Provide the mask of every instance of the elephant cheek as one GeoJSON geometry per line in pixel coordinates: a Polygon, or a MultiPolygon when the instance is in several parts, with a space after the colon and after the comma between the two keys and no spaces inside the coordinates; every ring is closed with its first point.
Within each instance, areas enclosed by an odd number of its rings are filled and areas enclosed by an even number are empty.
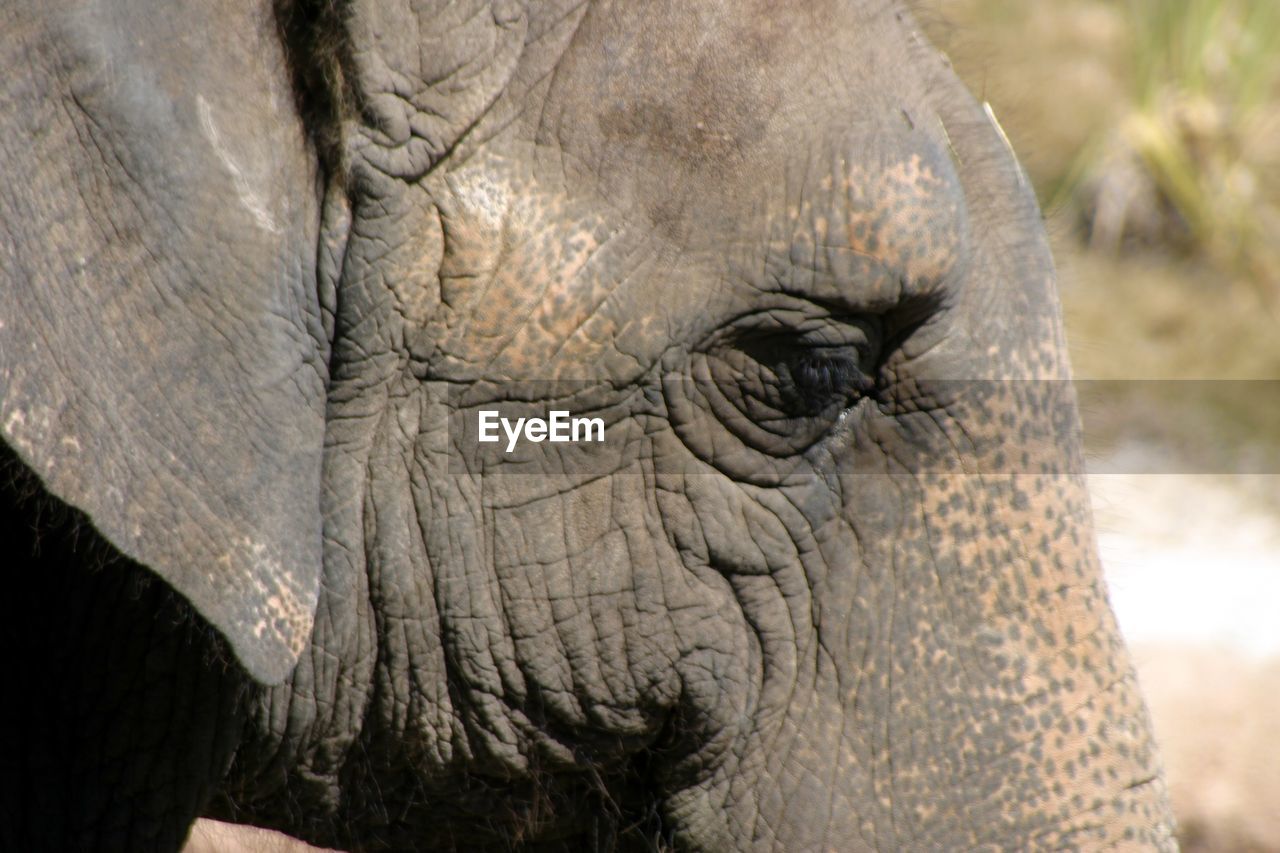
{"type": "Polygon", "coordinates": [[[727,574],[763,657],[754,717],[714,779],[670,798],[670,813],[691,828],[691,842],[712,847],[736,826],[765,827],[762,849],[906,849],[1170,844],[1172,826],[1145,709],[1108,604],[1095,551],[1086,491],[1073,465],[1074,445],[1028,437],[1028,456],[998,457],[1002,443],[970,432],[961,453],[959,437],[928,433],[945,420],[935,412],[915,424],[911,453],[903,438],[912,420],[896,421],[897,437],[851,436],[854,449],[837,480],[844,504],[836,515],[820,512],[820,499],[794,494],[772,506],[770,525],[754,518],[748,540],[761,547],[771,527],[786,526],[796,547],[791,561],[748,560],[763,549],[712,549],[716,566],[727,574]]]}
{"type": "MultiPolygon", "coordinates": [[[[1073,475],[881,474],[863,478],[861,486],[876,493],[860,522],[818,537],[822,560],[806,567],[813,597],[802,607],[789,607],[798,654],[766,664],[756,729],[743,736],[742,760],[724,787],[720,808],[753,824],[769,826],[779,849],[906,849],[1055,846],[1169,842],[1171,827],[1147,718],[1099,578],[1081,482],[1073,475]],[[1000,507],[987,516],[965,514],[970,507],[1000,507]],[[813,618],[812,635],[796,618],[799,613],[813,618]]],[[[673,802],[696,814],[692,793],[673,802]]],[[[765,610],[747,614],[760,624],[765,610]]]]}

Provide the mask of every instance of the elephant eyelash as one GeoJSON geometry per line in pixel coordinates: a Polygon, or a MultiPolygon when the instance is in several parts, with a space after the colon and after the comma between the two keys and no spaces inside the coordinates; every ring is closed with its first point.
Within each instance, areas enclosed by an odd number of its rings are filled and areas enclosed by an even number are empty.
{"type": "Polygon", "coordinates": [[[856,354],[841,350],[830,352],[823,348],[803,352],[791,361],[786,371],[805,408],[824,408],[834,402],[845,402],[872,392],[876,385],[875,380],[864,372],[856,354]]]}
{"type": "Polygon", "coordinates": [[[757,399],[767,408],[786,417],[809,419],[825,419],[873,392],[877,388],[879,330],[864,324],[772,331],[762,334],[740,335],[725,352],[737,352],[742,359],[730,355],[727,361],[737,387],[734,395],[757,399]]]}

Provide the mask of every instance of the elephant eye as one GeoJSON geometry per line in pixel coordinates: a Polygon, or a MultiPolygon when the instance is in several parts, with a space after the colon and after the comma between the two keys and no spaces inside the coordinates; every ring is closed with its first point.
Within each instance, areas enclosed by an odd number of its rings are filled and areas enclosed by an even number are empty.
{"type": "Polygon", "coordinates": [[[758,401],[760,408],[749,406],[755,419],[804,419],[825,420],[874,391],[879,339],[878,323],[866,321],[856,323],[824,324],[812,327],[744,336],[733,347],[744,357],[736,369],[725,373],[734,377],[738,393],[748,401],[758,401]]]}
{"type": "Polygon", "coordinates": [[[787,389],[790,406],[797,415],[816,415],[833,406],[843,407],[872,392],[876,381],[863,370],[864,360],[856,349],[849,347],[825,347],[802,347],[780,365],[777,372],[787,389]]]}
{"type": "Polygon", "coordinates": [[[715,418],[750,447],[771,456],[794,456],[822,440],[843,413],[871,397],[878,387],[882,325],[878,318],[789,315],[775,311],[721,339],[705,350],[694,355],[690,367],[690,396],[701,401],[699,408],[715,418]]]}

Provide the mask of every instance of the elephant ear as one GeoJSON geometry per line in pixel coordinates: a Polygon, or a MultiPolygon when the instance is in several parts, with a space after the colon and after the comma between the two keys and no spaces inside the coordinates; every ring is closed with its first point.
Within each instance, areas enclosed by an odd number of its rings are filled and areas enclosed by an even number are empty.
{"type": "Polygon", "coordinates": [[[319,214],[318,166],[296,110],[273,12],[267,4],[109,0],[18,0],[0,12],[0,166],[0,433],[54,494],[84,512],[107,540],[168,582],[223,634],[247,670],[261,682],[277,683],[291,671],[311,633],[320,574],[319,496],[327,351],[314,274],[319,214]]]}

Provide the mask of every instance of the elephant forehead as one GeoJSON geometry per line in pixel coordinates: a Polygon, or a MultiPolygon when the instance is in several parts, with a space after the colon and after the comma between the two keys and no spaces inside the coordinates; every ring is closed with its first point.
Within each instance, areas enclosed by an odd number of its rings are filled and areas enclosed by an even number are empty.
{"type": "Polygon", "coordinates": [[[594,3],[579,25],[572,44],[558,65],[547,109],[536,117],[539,129],[567,149],[575,149],[600,173],[627,167],[613,156],[621,150],[633,165],[648,158],[715,175],[749,160],[756,150],[791,143],[778,135],[774,118],[790,111],[804,115],[810,125],[818,114],[809,108],[833,109],[833,93],[850,99],[839,108],[855,112],[864,95],[874,91],[903,91],[902,78],[915,74],[902,55],[901,32],[886,40],[887,30],[903,30],[899,21],[874,5],[840,0],[741,0],[661,0],[645,3],[615,2],[594,3]],[[871,51],[885,53],[880,61],[869,62],[871,51]],[[878,46],[887,40],[894,44],[885,51],[878,46]]]}
{"type": "Polygon", "coordinates": [[[623,346],[634,369],[683,337],[698,337],[747,300],[765,300],[773,289],[856,311],[885,309],[901,299],[929,293],[958,279],[968,257],[969,234],[963,193],[949,159],[924,141],[881,137],[874,145],[824,144],[814,148],[828,153],[801,168],[805,179],[779,177],[741,194],[717,193],[668,211],[680,226],[616,207],[597,192],[572,185],[562,172],[539,168],[528,150],[511,157],[491,152],[449,175],[432,193],[444,223],[439,302],[424,321],[438,350],[469,364],[484,364],[493,374],[555,379],[565,370],[581,374],[585,365],[623,346]]]}
{"type": "MultiPolygon", "coordinates": [[[[751,13],[715,3],[687,3],[652,21],[633,3],[605,14],[588,14],[548,93],[548,105],[529,132],[564,155],[573,188],[595,192],[628,221],[643,225],[683,255],[721,256],[759,270],[763,252],[775,280],[779,263],[796,267],[796,274],[780,273],[786,287],[831,281],[851,301],[901,297],[903,287],[932,288],[955,275],[967,255],[968,236],[964,194],[949,152],[951,145],[917,55],[922,51],[909,28],[893,15],[872,13],[862,4],[805,2],[751,13]]],[[[691,292],[688,280],[672,281],[673,299],[691,292]]]]}

